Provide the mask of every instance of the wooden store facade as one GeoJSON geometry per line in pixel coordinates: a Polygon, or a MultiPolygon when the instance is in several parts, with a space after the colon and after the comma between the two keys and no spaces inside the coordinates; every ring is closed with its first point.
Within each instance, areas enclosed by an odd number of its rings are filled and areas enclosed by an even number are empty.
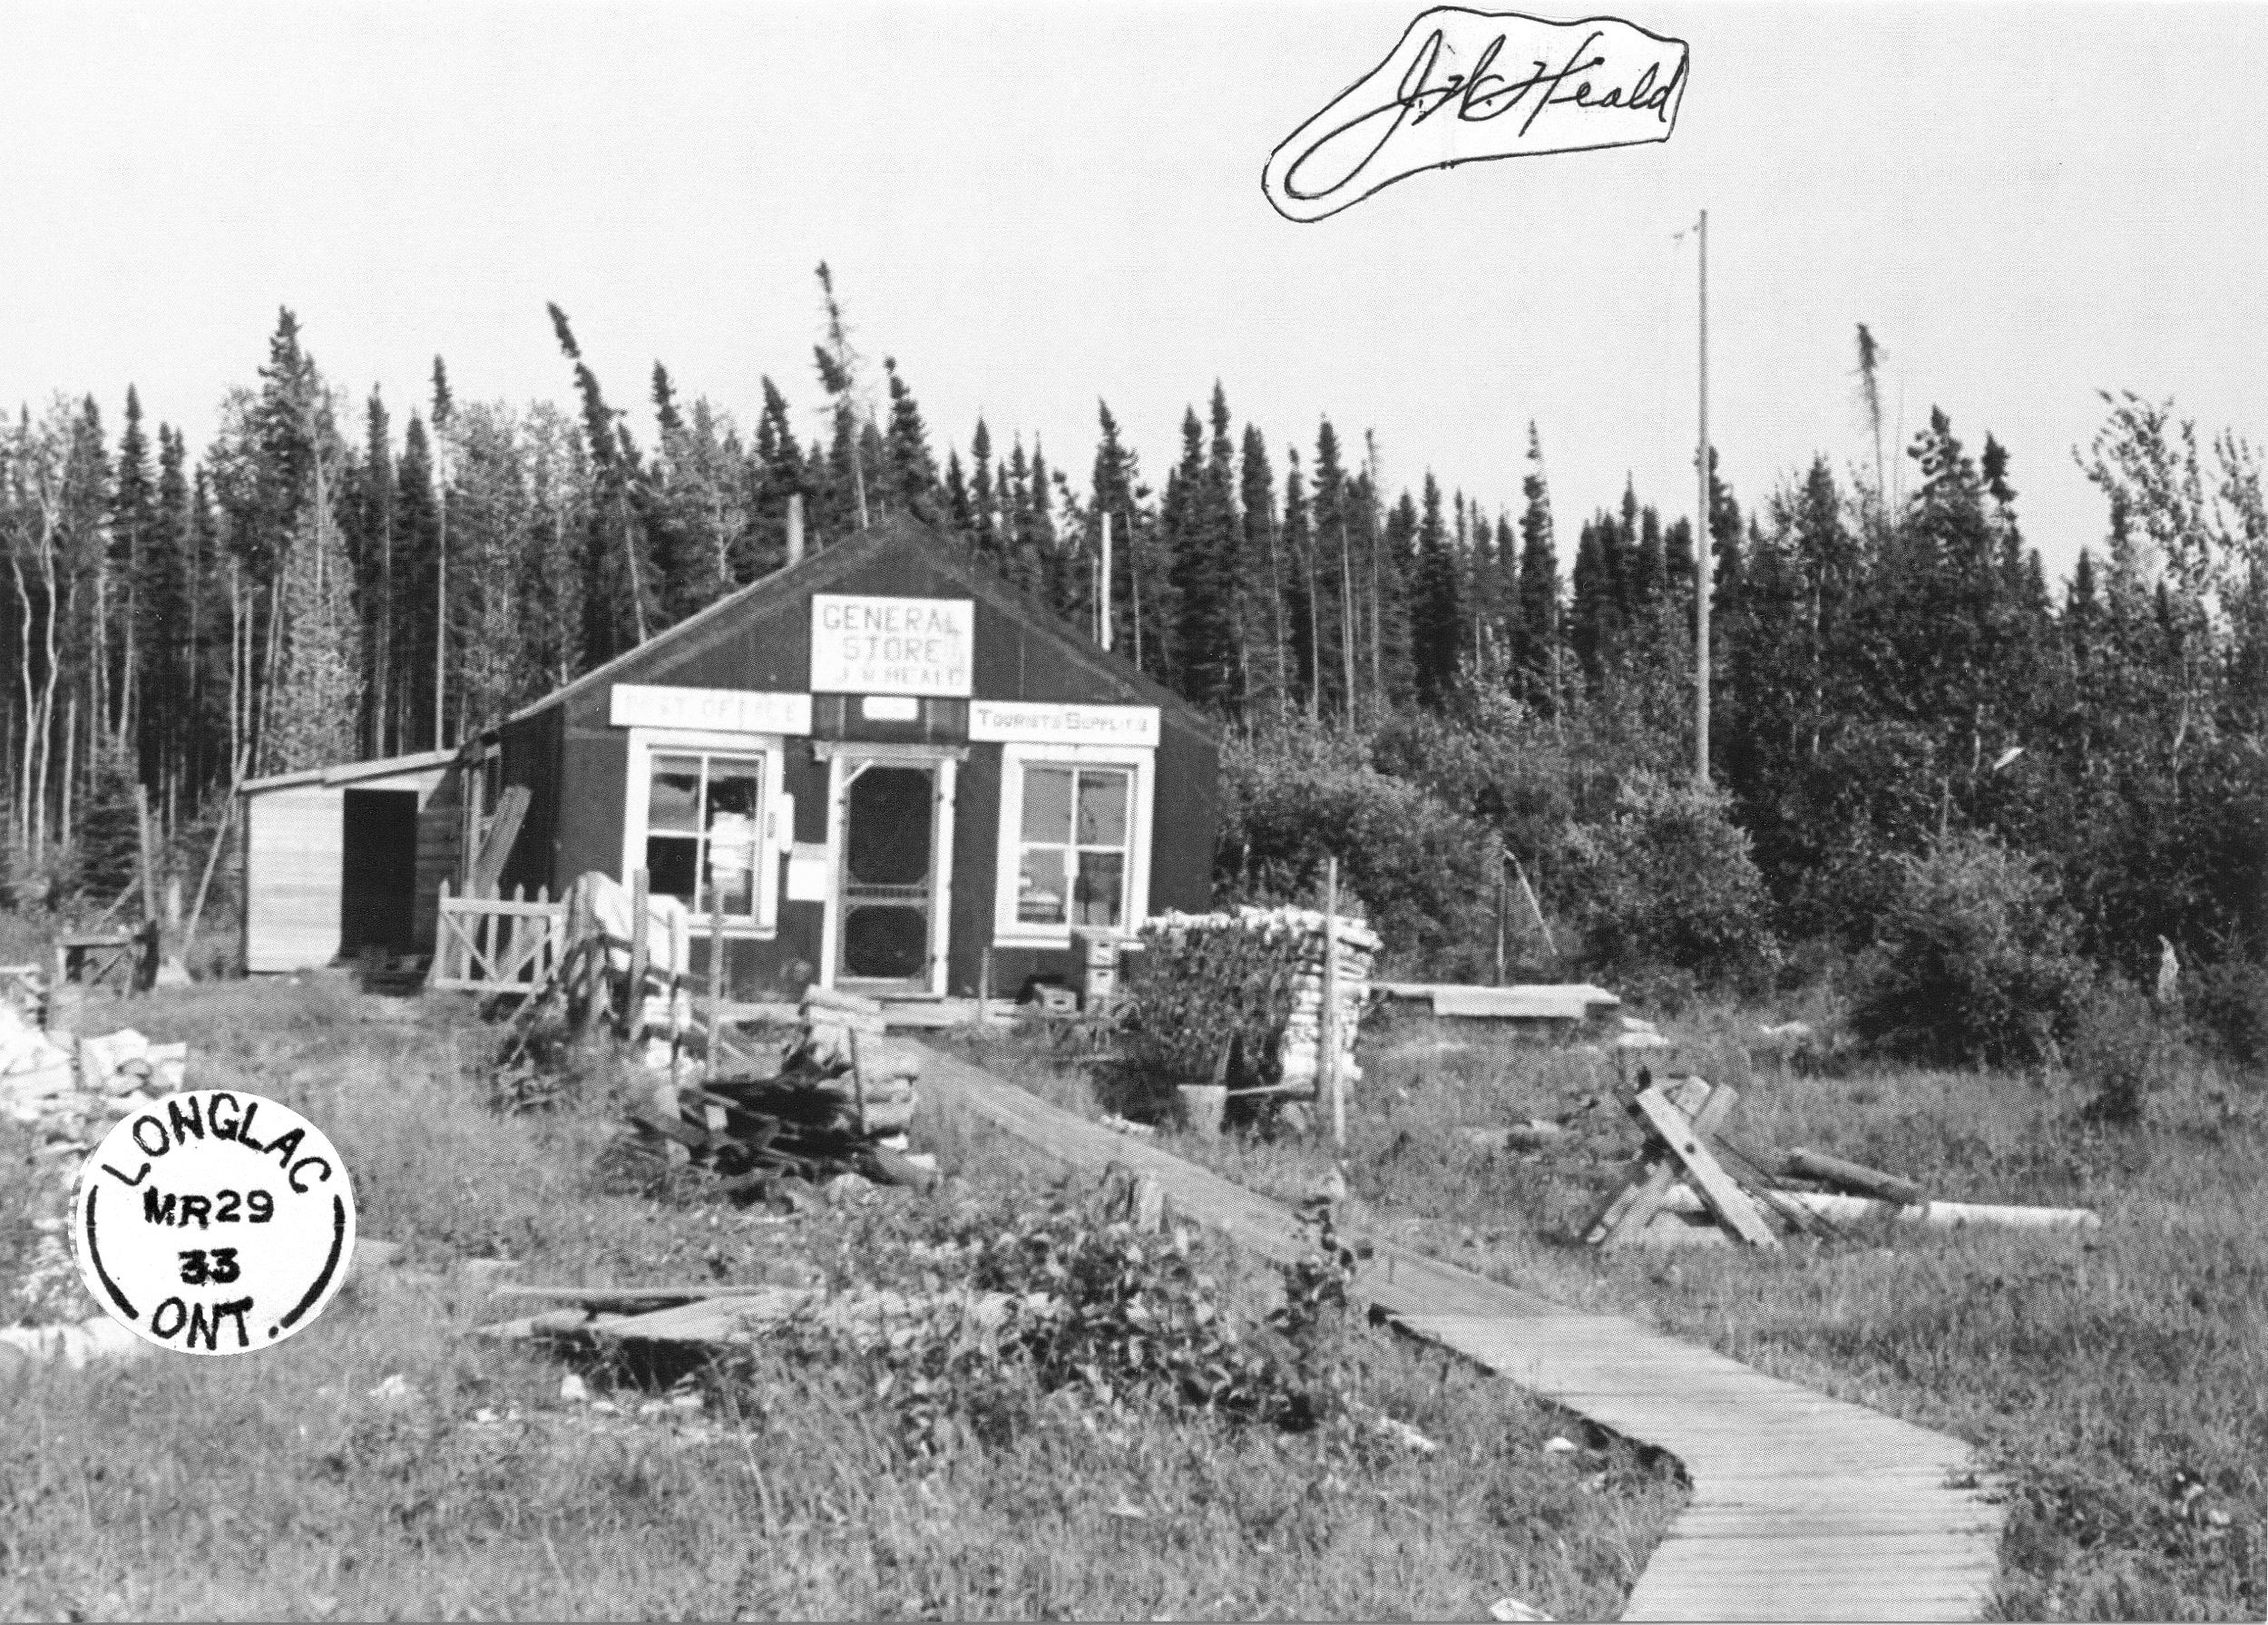
{"type": "MultiPolygon", "coordinates": [[[[1012,997],[1030,976],[1064,971],[1074,925],[1133,930],[1151,913],[1207,907],[1218,816],[1217,730],[1185,702],[914,524],[896,521],[799,561],[730,595],[516,715],[459,758],[468,829],[513,785],[527,789],[526,811],[500,870],[502,887],[561,896],[580,874],[597,869],[625,881],[642,866],[652,892],[685,902],[698,945],[722,922],[733,997],[791,999],[814,982],[895,999],[973,995],[989,947],[994,994],[1012,997]]],[[[428,928],[434,905],[420,896],[413,915],[428,928]]]]}

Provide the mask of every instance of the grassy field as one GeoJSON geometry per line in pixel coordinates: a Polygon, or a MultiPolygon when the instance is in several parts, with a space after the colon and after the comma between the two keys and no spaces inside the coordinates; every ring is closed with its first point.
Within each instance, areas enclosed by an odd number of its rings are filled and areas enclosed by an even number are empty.
{"type": "MultiPolygon", "coordinates": [[[[1294,1433],[1149,1395],[1115,1399],[1012,1366],[913,1408],[884,1357],[781,1345],[665,1387],[618,1369],[466,1335],[502,1313],[464,1261],[509,1257],[525,1281],[933,1280],[944,1242],[1005,1228],[1039,1207],[1080,1212],[1081,1193],[970,1125],[926,1114],[915,1125],[953,1176],[938,1196],[878,1193],[783,1220],[626,1179],[608,1151],[614,1082],[600,1068],[568,1110],[504,1118],[485,1109],[478,1071],[489,1035],[437,999],[386,1022],[337,978],[295,984],[224,983],[87,1011],[86,1032],[130,1023],[156,1038],[191,1041],[192,1085],[228,1082],[288,1101],[325,1126],[350,1162],[364,1235],[405,1245],[399,1269],[360,1274],[316,1326],[268,1352],[224,1361],[155,1356],[126,1366],[0,1371],[0,1617],[1477,1617],[1508,1595],[1563,1619],[1612,1617],[1684,1495],[1672,1469],[1440,1356],[1354,1323],[1325,1330],[1304,1377],[1344,1397],[1322,1425],[1294,1433]],[[1408,1424],[1438,1446],[1430,1454],[1377,1428],[1379,1417],[1408,1424]],[[571,1370],[611,1410],[562,1396],[571,1370]]],[[[1227,1311],[1253,1328],[1282,1291],[1280,1277],[1194,1240],[1227,1311]]],[[[0,1323],[35,1233],[0,1197],[0,1323]]],[[[6,1124],[0,1184],[19,1198],[40,1148],[6,1124]]]]}
{"type": "MultiPolygon", "coordinates": [[[[1909,1174],[1942,1199],[2094,1207],[2103,1228],[2087,1235],[1888,1227],[1776,1255],[1708,1248],[1600,1255],[1574,1240],[1639,1150],[1638,1132],[1616,1106],[1616,1068],[1607,1057],[1524,1043],[1481,1024],[1386,1019],[1364,1029],[1363,1081],[1349,1111],[1350,1223],[1576,1306],[1627,1313],[1787,1378],[1973,1441],[2007,1481],[2010,1502],[1997,1609],[2007,1619],[2256,1619],[2268,1608],[2268,1243],[2257,1206],[2268,1172],[2268,1081],[2193,1063],[2132,1129],[2089,1128],[2071,1084],[1996,1074],[1862,1069],[1837,1078],[1794,1078],[1753,1067],[1743,1042],[1759,1013],[1716,1008],[1664,1026],[1679,1046],[1657,1071],[1694,1072],[1742,1091],[1731,1133],[1752,1149],[1801,1145],[1909,1174]],[[1458,1129],[1566,1114],[1596,1097],[1564,1149],[1518,1156],[1476,1149],[1458,1129]]],[[[1174,1135],[1173,1149],[1267,1194],[1294,1198],[1328,1162],[1326,1141],[1234,1135],[1212,1143],[1174,1135]]],[[[1028,1041],[1003,1037],[981,1043],[989,1064],[1062,1104],[1094,1111],[1096,1089],[1028,1041]]]]}

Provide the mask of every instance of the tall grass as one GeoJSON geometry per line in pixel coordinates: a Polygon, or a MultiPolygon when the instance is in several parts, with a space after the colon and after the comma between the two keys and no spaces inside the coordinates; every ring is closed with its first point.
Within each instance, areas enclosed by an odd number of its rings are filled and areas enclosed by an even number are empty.
{"type": "MultiPolygon", "coordinates": [[[[860,1357],[816,1363],[760,1346],[736,1369],[697,1373],[676,1406],[623,1366],[472,1337],[473,1327],[507,1313],[459,1262],[508,1256],[535,1282],[805,1281],[850,1255],[869,1278],[909,1278],[870,1238],[912,1242],[972,1205],[1003,1211],[1045,1197],[1054,1181],[1016,1148],[927,1109],[915,1129],[953,1175],[936,1198],[889,1192],[790,1220],[688,1199],[657,1199],[611,1171],[613,1112],[641,1082],[595,1059],[558,1112],[501,1118],[485,1109],[479,1062],[494,1035],[446,1000],[416,1001],[411,1020],[363,1021],[384,1008],[330,976],[298,983],[227,983],[90,1011],[89,1032],[114,1014],[157,1038],[190,1040],[193,1086],[231,1085],[287,1100],[327,1128],[353,1172],[364,1236],[404,1244],[402,1269],[360,1272],[315,1326],[254,1356],[0,1373],[0,1615],[52,1617],[1147,1616],[1474,1617],[1508,1594],[1564,1619],[1612,1616],[1683,1495],[1667,1472],[1526,1395],[1384,1333],[1351,1326],[1332,1356],[1339,1379],[1439,1444],[1431,1455],[1364,1431],[1286,1434],[1174,1405],[1110,1409],[1031,1390],[1006,1434],[951,1430],[939,1449],[914,1450],[860,1357]],[[621,1409],[608,1416],[560,1396],[571,1369],[621,1409]],[[1542,1449],[1559,1433],[1584,1446],[1571,1454],[1542,1449]]],[[[1242,1314],[1257,1322],[1274,1275],[1217,1249],[1207,1256],[1242,1314]]],[[[0,1279],[21,1263],[0,1229],[0,1279]]]]}
{"type": "MultiPolygon", "coordinates": [[[[1863,1066],[1841,1078],[1805,1078],[1752,1062],[1745,1042],[1759,1013],[1716,1005],[1663,1024],[1678,1047],[1657,1071],[1690,1071],[1741,1089],[1731,1136],[1752,1150],[1802,1145],[1909,1174],[1941,1199],[2095,1208],[2103,1228],[2088,1234],[1868,1226],[1825,1248],[1599,1253],[1577,1241],[1587,1220],[1627,1177],[1642,1142],[1617,1103],[1618,1069],[1607,1055],[1532,1043],[1482,1025],[1402,1019],[1364,1027],[1364,1070],[1349,1111],[1350,1223],[1579,1307],[1626,1313],[1798,1382],[1971,1440],[2007,1480],[2010,1502],[1997,1607],[2008,1619],[2262,1618],[2268,1513],[2268,1237],[2259,1223],[2258,1193],[2268,1181],[2268,1082],[2258,1072],[2185,1056],[2131,1126],[2097,1122],[2089,1087],[2055,1076],[1863,1066]],[[1570,1113],[1579,1131],[1554,1150],[1528,1154],[1481,1150],[1458,1130],[1570,1113]]],[[[1332,1160],[1327,1140],[1287,1135],[1172,1140],[1172,1149],[1263,1192],[1294,1200],[1332,1160]]],[[[987,1062],[1063,1102],[1093,1110],[1094,1091],[1027,1041],[993,1039],[987,1062]]]]}

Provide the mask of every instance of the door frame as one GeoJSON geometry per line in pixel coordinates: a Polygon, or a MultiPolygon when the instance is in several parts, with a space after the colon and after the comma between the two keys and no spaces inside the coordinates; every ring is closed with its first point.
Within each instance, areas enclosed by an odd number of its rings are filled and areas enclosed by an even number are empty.
{"type": "Polygon", "coordinates": [[[818,985],[836,987],[841,943],[842,889],[840,882],[846,854],[845,833],[849,764],[877,763],[933,768],[931,925],[925,993],[900,996],[943,998],[948,984],[957,770],[969,753],[966,747],[814,740],[814,756],[828,763],[826,844],[829,878],[823,915],[818,985]]]}

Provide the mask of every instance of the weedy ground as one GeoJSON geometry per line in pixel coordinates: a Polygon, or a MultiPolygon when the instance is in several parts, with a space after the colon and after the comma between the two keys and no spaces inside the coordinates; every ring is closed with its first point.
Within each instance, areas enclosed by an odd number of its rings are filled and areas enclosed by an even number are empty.
{"type": "MultiPolygon", "coordinates": [[[[1672,1468],[1451,1360],[1324,1310],[1297,1338],[1266,1323],[1284,1304],[1283,1278],[1200,1238],[1139,1239],[1106,1223],[1090,1195],[986,1133],[926,1109],[914,1128],[953,1176],[938,1195],[877,1191],[785,1219],[709,1202],[692,1182],[641,1173],[608,1151],[626,1080],[593,1061],[554,1111],[501,1116],[485,1103],[482,1063],[494,1039],[458,1005],[365,1001],[337,979],[209,985],[86,1012],[85,1032],[122,1024],[192,1044],[191,1085],[229,1083],[288,1101],[326,1127],[350,1164],[364,1235],[405,1245],[399,1269],[364,1272],[307,1332],[257,1356],[0,1373],[0,1617],[1476,1617],[1507,1595],[1562,1619],[1612,1617],[1684,1496],[1672,1468]],[[1236,1419],[1158,1383],[1124,1380],[1133,1352],[1092,1384],[1036,1358],[915,1368],[904,1349],[870,1353],[784,1341],[679,1378],[469,1336],[505,1313],[462,1261],[510,1257],[524,1282],[828,1281],[951,1286],[988,1238],[1024,1238],[1036,1224],[1140,1277],[1189,1314],[1217,1305],[1283,1383],[1323,1395],[1312,1426],[1236,1419]],[[571,1373],[611,1410],[562,1395],[571,1373]],[[1379,1421],[1403,1423],[1438,1447],[1419,1449],[1379,1421]]],[[[0,1286],[15,1278],[34,1234],[14,1212],[40,1148],[10,1124],[0,1140],[0,1286]]]]}
{"type": "MultiPolygon", "coordinates": [[[[1625,1313],[1789,1379],[1972,1441],[2006,1483],[2009,1503],[1995,1611],[2006,1619],[2262,1619],[2268,1601],[2268,1239],[2258,1209],[2268,1178],[2268,1079],[2191,1057],[2131,1127],[2090,1124],[2086,1092],[2066,1079],[1862,1066],[1838,1077],[1803,1077],[1753,1064],[1742,1035],[1780,1015],[1719,1006],[1662,1025],[1678,1047],[1657,1071],[1691,1072],[1741,1090],[1730,1133],[1751,1151],[1799,1145],[1907,1174],[1941,1199],[2094,1208],[2102,1228],[2087,1233],[1872,1226],[1818,1248],[1596,1251],[1577,1238],[1628,1173],[1641,1138],[1618,1106],[1618,1070],[1608,1057],[1525,1041],[1480,1023],[1386,1018],[1366,1024],[1348,1121],[1349,1228],[1393,1239],[1577,1307],[1625,1313]],[[1480,1149],[1459,1130],[1571,1113],[1580,1131],[1554,1150],[1522,1155],[1480,1149]]],[[[1210,1141],[1168,1133],[1170,1148],[1261,1192],[1293,1200],[1331,1160],[1327,1138],[1253,1131],[1210,1141]]],[[[975,1041],[988,1064],[1061,1104],[1090,1112],[1131,1104],[1106,1072],[1071,1064],[1029,1037],[975,1041]]]]}

